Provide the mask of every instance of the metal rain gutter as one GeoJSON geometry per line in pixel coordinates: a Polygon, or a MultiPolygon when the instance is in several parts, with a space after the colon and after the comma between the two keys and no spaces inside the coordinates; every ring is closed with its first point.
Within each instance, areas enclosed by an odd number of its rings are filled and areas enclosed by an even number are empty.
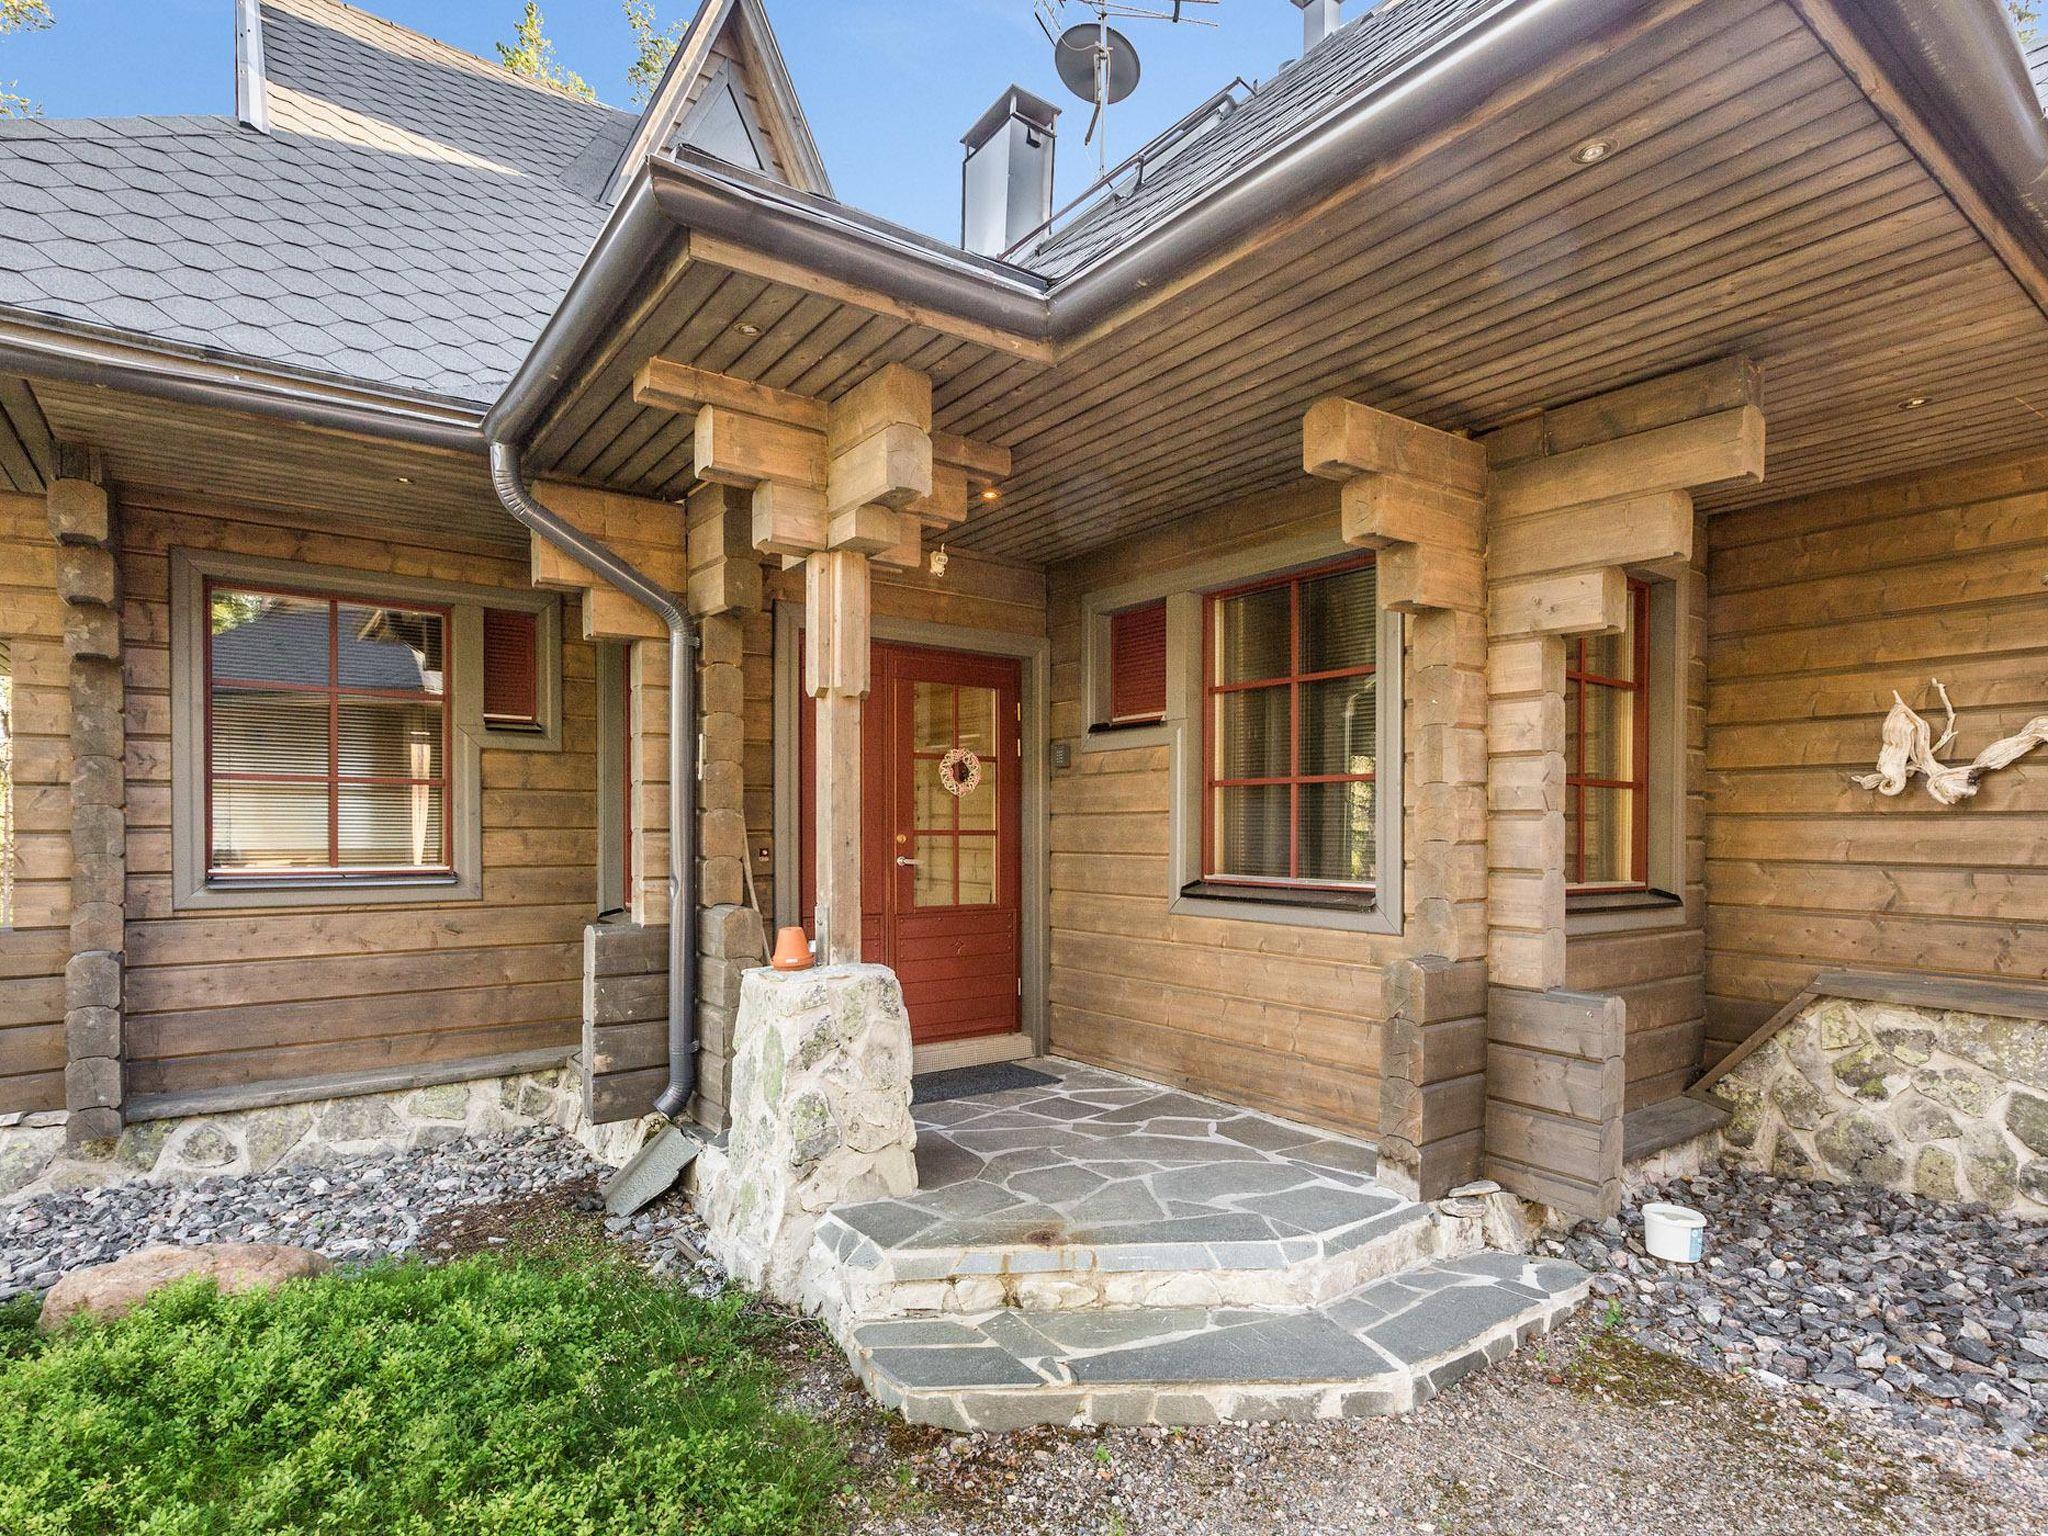
{"type": "Polygon", "coordinates": [[[972,256],[824,199],[814,199],[687,151],[649,161],[646,171],[661,208],[677,226],[724,238],[748,249],[1041,345],[1076,337],[1186,270],[1201,257],[1298,208],[1365,165],[1455,121],[1573,41],[1593,35],[1641,11],[1641,0],[1507,0],[1400,78],[1339,109],[1293,142],[1123,248],[1056,281],[1002,261],[972,256]]]}
{"type": "Polygon", "coordinates": [[[2048,258],[2048,122],[2030,76],[2018,34],[2002,0],[1865,0],[1840,7],[1842,15],[1875,53],[1894,56],[1910,75],[1919,95],[1949,136],[1964,139],[1973,170],[1990,183],[1985,189],[2007,210],[2024,214],[2032,227],[2023,232],[2036,252],[2048,258]]]}
{"type": "Polygon", "coordinates": [[[321,383],[255,367],[188,356],[148,344],[148,338],[129,340],[53,327],[46,317],[0,314],[0,371],[118,390],[177,403],[256,414],[310,426],[391,439],[470,454],[482,453],[481,415],[451,401],[445,406],[321,383]]]}
{"type": "Polygon", "coordinates": [[[648,173],[661,208],[673,223],[887,295],[894,299],[1001,330],[1029,343],[1048,340],[1050,282],[1037,274],[991,258],[976,256],[822,198],[813,198],[686,150],[649,162],[648,173]]]}
{"type": "Polygon", "coordinates": [[[588,537],[535,499],[524,482],[517,449],[503,439],[492,439],[489,448],[492,481],[504,509],[531,532],[659,615],[669,630],[670,655],[670,928],[668,981],[668,1082],[654,1104],[655,1111],[674,1122],[686,1116],[696,1082],[696,947],[694,942],[696,824],[696,784],[695,623],[682,600],[597,541],[588,537]]]}
{"type": "Polygon", "coordinates": [[[485,418],[483,434],[490,443],[522,443],[552,399],[615,316],[633,287],[656,267],[676,232],[656,203],[648,172],[644,166],[623,194],[563,298],[485,418]]]}
{"type": "Polygon", "coordinates": [[[1086,331],[1192,266],[1198,259],[1300,208],[1329,187],[1433,132],[1449,126],[1568,45],[1626,19],[1642,9],[1641,0],[1529,0],[1498,7],[1453,41],[1310,128],[1280,152],[1261,159],[1133,242],[1057,281],[1051,297],[1055,335],[1064,340],[1086,331]]]}

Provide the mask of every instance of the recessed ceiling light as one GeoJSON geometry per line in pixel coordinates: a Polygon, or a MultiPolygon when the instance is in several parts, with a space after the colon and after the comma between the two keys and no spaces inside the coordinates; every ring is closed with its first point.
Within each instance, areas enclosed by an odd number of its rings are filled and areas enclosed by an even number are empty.
{"type": "Polygon", "coordinates": [[[1584,166],[1592,165],[1607,158],[1613,153],[1615,146],[1612,140],[1595,138],[1580,145],[1570,152],[1570,158],[1574,163],[1584,166]]]}
{"type": "Polygon", "coordinates": [[[1899,409],[1904,410],[1915,410],[1926,406],[1929,402],[1928,397],[1914,396],[1901,401],[1899,409]]]}
{"type": "Polygon", "coordinates": [[[761,328],[757,325],[750,322],[741,322],[733,327],[736,333],[746,337],[758,336],[761,332],[761,328]]]}
{"type": "Polygon", "coordinates": [[[986,502],[993,502],[999,499],[1001,493],[997,487],[989,486],[983,489],[980,494],[982,500],[986,502]]]}
{"type": "Polygon", "coordinates": [[[413,483],[411,476],[400,475],[396,477],[397,483],[405,485],[409,485],[413,483]]]}

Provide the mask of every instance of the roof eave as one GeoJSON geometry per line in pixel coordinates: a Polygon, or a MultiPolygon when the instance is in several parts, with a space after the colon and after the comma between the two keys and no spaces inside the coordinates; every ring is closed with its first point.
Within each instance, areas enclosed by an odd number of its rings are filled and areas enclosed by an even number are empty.
{"type": "Polygon", "coordinates": [[[345,380],[324,378],[251,360],[183,348],[146,334],[75,324],[11,306],[0,306],[0,370],[31,378],[75,382],[194,405],[252,413],[315,427],[368,434],[440,449],[474,453],[482,450],[483,407],[445,397],[385,390],[345,380]]]}
{"type": "Polygon", "coordinates": [[[1812,25],[1816,19],[1810,12],[1824,8],[1837,14],[1957,158],[2006,226],[2048,270],[2048,122],[2027,67],[2023,46],[2003,0],[1862,0],[1852,5],[1837,5],[1834,0],[1793,0],[1812,25]]]}
{"type": "MultiPolygon", "coordinates": [[[[973,256],[879,219],[691,153],[645,161],[564,303],[489,418],[488,431],[517,441],[592,347],[665,242],[689,230],[707,234],[814,276],[824,292],[869,293],[992,329],[1043,355],[1094,331],[1128,305],[1140,303],[1208,256],[1313,203],[1377,160],[1458,123],[1500,90],[1571,47],[1597,38],[1642,11],[1642,0],[1509,0],[1396,76],[1333,111],[1175,216],[1088,266],[1054,280],[1001,261],[973,256]]],[[[1967,133],[2006,180],[2014,207],[2040,225],[2028,242],[2048,248],[2042,171],[2048,168],[2048,135],[1999,0],[1869,0],[1869,6],[1922,17],[1908,32],[1920,45],[1920,69],[1950,96],[1952,131],[1967,133]]]]}

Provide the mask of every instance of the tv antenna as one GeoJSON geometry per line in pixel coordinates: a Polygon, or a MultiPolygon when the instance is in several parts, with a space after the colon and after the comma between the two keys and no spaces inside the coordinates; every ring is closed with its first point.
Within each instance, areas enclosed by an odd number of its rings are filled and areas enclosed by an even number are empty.
{"type": "Polygon", "coordinates": [[[1128,0],[1033,0],[1034,15],[1054,49],[1054,65],[1061,79],[1075,95],[1094,104],[1084,144],[1094,142],[1098,152],[1098,176],[1106,176],[1109,166],[1107,109],[1131,96],[1140,81],[1141,67],[1138,51],[1128,38],[1110,24],[1112,20],[1146,19],[1213,27],[1216,23],[1184,14],[1193,7],[1216,5],[1220,0],[1165,0],[1154,6],[1128,0]],[[1095,18],[1057,29],[1066,18],[1069,4],[1095,18]]]}

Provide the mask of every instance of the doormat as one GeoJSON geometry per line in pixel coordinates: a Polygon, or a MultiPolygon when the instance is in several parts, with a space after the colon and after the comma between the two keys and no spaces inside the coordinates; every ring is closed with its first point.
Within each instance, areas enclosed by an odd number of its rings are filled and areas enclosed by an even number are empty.
{"type": "Polygon", "coordinates": [[[1011,1063],[996,1063],[930,1072],[913,1078],[913,1106],[922,1105],[1025,1088],[1057,1085],[1058,1079],[1048,1074],[1011,1063]]]}

